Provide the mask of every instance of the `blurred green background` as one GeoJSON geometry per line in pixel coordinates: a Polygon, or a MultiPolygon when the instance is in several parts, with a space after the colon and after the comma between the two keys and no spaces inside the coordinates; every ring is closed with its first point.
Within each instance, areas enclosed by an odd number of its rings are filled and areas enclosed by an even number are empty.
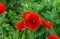
{"type": "Polygon", "coordinates": [[[39,17],[44,18],[48,21],[52,21],[54,24],[53,28],[49,30],[48,35],[52,34],[56,34],[56,35],[60,36],[60,0],[0,0],[0,2],[3,2],[6,6],[7,9],[5,13],[4,11],[4,14],[0,15],[0,39],[45,39],[46,35],[46,32],[48,32],[44,29],[47,29],[41,25],[39,28],[40,29],[34,30],[32,31],[27,29],[23,31],[17,31],[15,28],[16,23],[20,20],[22,19],[21,16],[23,13],[23,12],[30,11],[36,12],[41,16],[39,17]]]}

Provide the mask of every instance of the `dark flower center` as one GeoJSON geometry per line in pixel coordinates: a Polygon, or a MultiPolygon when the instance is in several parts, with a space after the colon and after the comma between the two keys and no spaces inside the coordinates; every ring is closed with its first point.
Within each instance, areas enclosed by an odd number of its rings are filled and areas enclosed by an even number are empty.
{"type": "Polygon", "coordinates": [[[36,24],[36,21],[34,20],[32,20],[30,21],[32,25],[36,24]]]}

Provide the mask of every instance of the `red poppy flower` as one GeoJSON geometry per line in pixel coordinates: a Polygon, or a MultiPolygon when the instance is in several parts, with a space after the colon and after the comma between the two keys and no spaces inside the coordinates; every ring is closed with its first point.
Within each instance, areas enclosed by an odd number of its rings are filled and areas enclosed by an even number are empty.
{"type": "Polygon", "coordinates": [[[4,3],[0,2],[0,14],[2,14],[6,11],[6,7],[5,7],[4,3]]]}
{"type": "Polygon", "coordinates": [[[52,28],[53,24],[54,23],[50,22],[49,23],[44,19],[42,19],[42,24],[48,29],[52,28]]]}
{"type": "Polygon", "coordinates": [[[24,30],[24,21],[20,20],[16,25],[16,29],[19,30],[24,30]]]}
{"type": "Polygon", "coordinates": [[[53,26],[53,23],[51,22],[49,22],[49,25],[53,26]]]}
{"type": "Polygon", "coordinates": [[[48,39],[59,39],[59,37],[53,34],[52,34],[48,36],[48,39]]]}
{"type": "Polygon", "coordinates": [[[27,16],[29,17],[26,18],[26,24],[27,28],[31,30],[35,30],[40,26],[41,22],[40,16],[36,13],[34,12],[27,12],[31,14],[27,16]]]}

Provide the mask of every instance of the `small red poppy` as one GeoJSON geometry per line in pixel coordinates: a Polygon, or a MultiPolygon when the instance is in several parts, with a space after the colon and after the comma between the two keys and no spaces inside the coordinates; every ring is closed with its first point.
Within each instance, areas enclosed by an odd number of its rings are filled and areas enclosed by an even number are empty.
{"type": "Polygon", "coordinates": [[[40,16],[36,13],[34,12],[27,12],[31,14],[27,16],[29,17],[26,18],[26,24],[27,28],[31,30],[35,30],[40,26],[41,22],[40,16]]]}
{"type": "Polygon", "coordinates": [[[54,23],[50,22],[49,23],[44,19],[42,19],[41,23],[42,21],[42,25],[43,25],[48,29],[52,28],[53,24],[54,23]]]}
{"type": "Polygon", "coordinates": [[[59,37],[53,34],[52,34],[48,36],[48,39],[59,39],[59,37]]]}
{"type": "Polygon", "coordinates": [[[49,22],[49,25],[53,26],[53,22],[49,22]]]}
{"type": "Polygon", "coordinates": [[[24,30],[24,21],[20,20],[21,21],[17,22],[16,27],[17,30],[24,30]]]}
{"type": "Polygon", "coordinates": [[[4,3],[0,2],[0,14],[2,14],[6,11],[6,7],[5,7],[4,3]]]}
{"type": "Polygon", "coordinates": [[[23,16],[21,17],[26,19],[30,14],[31,13],[33,12],[25,12],[21,15],[23,16]]]}

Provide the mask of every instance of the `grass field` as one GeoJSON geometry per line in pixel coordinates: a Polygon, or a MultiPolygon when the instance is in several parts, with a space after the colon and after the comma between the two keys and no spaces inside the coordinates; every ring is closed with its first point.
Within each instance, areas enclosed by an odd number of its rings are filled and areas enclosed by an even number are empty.
{"type": "Polygon", "coordinates": [[[1,15],[0,16],[0,39],[47,39],[46,36],[46,35],[49,36],[50,34],[54,34],[58,36],[59,38],[60,36],[60,0],[0,0],[0,2],[3,2],[4,3],[6,7],[6,11],[1,15]],[[39,13],[40,18],[42,19],[43,18],[47,20],[48,22],[51,21],[53,22],[53,27],[49,30],[48,31],[45,29],[47,28],[42,25],[40,25],[40,26],[37,30],[33,30],[25,29],[24,31],[20,30],[20,31],[15,29],[16,23],[20,20],[25,20],[21,18],[21,15],[25,12],[27,11],[36,12],[38,15],[39,13]]]}

